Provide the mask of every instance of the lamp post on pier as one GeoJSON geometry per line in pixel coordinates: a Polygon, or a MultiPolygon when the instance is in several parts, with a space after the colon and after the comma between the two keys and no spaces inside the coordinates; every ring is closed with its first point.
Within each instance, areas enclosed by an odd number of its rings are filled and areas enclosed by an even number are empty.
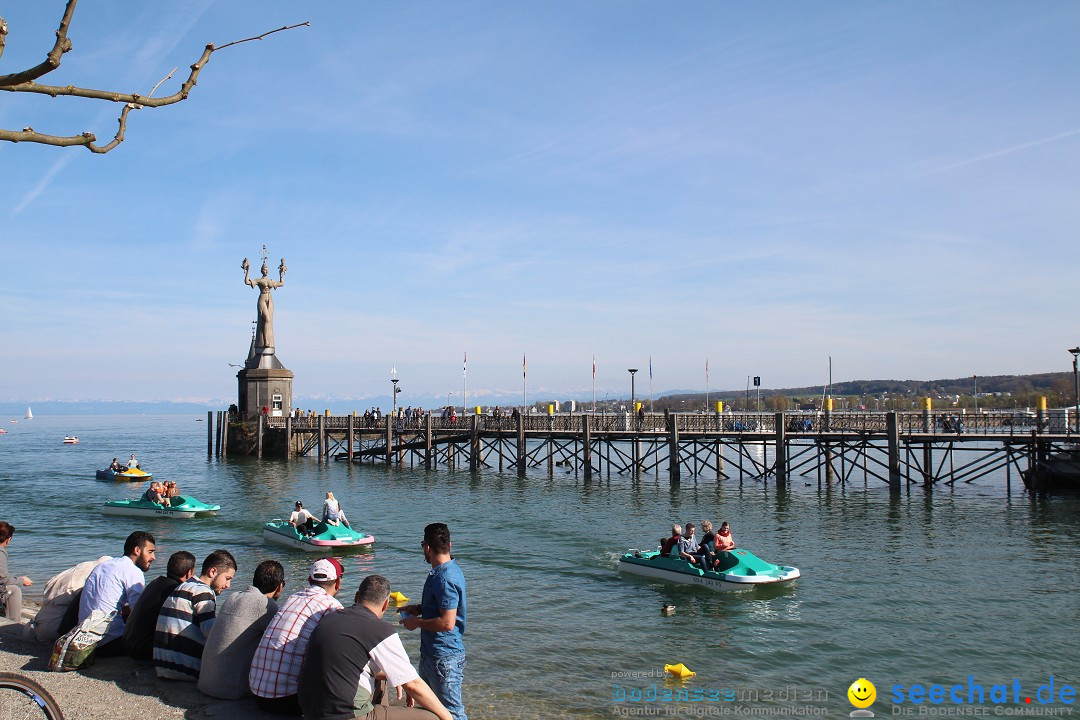
{"type": "Polygon", "coordinates": [[[974,391],[974,411],[977,416],[978,410],[978,403],[977,380],[977,375],[973,375],[974,391]]]}
{"type": "Polygon", "coordinates": [[[1073,356],[1073,361],[1074,383],[1075,389],[1074,422],[1075,431],[1080,433],[1080,367],[1078,367],[1078,358],[1080,358],[1080,346],[1068,350],[1073,356]]]}
{"type": "Polygon", "coordinates": [[[635,389],[635,376],[638,369],[636,368],[631,368],[627,370],[631,376],[631,386],[632,390],[631,395],[631,412],[636,414],[635,389]]]}
{"type": "Polygon", "coordinates": [[[396,403],[397,395],[400,391],[398,384],[399,380],[397,377],[396,366],[391,371],[392,393],[392,413],[391,417],[393,421],[396,421],[396,403]]]}

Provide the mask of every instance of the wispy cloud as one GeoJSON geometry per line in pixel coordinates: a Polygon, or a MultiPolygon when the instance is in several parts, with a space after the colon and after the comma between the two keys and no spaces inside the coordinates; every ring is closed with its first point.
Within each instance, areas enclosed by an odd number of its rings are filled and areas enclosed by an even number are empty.
{"type": "Polygon", "coordinates": [[[19,214],[45,192],[56,177],[73,159],[73,150],[61,150],[62,154],[52,165],[42,178],[28,191],[24,195],[11,211],[13,217],[19,214]]]}
{"type": "Polygon", "coordinates": [[[1080,129],[1075,129],[1047,137],[995,151],[990,152],[930,170],[922,174],[923,177],[948,172],[992,159],[1024,151],[1036,147],[1056,142],[1080,135],[1080,129]]]}

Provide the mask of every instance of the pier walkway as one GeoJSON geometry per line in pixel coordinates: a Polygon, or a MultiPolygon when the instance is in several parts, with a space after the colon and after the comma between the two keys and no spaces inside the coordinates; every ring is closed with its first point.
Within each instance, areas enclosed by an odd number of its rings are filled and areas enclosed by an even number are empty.
{"type": "MultiPolygon", "coordinates": [[[[1043,463],[1054,453],[1075,448],[1080,440],[1060,414],[993,411],[962,415],[953,412],[924,410],[920,412],[651,413],[637,414],[470,415],[451,420],[432,414],[397,420],[385,418],[376,423],[359,416],[260,417],[256,431],[256,455],[262,457],[265,437],[276,435],[274,446],[288,448],[288,456],[315,454],[322,460],[400,464],[431,469],[436,467],[511,470],[524,474],[530,467],[576,473],[585,477],[667,472],[673,484],[685,476],[786,481],[791,477],[816,478],[819,483],[879,480],[896,490],[908,483],[955,485],[1003,471],[1010,491],[1014,479],[1043,463]]],[[[225,454],[224,413],[217,413],[217,429],[208,428],[208,453],[225,454]]]]}

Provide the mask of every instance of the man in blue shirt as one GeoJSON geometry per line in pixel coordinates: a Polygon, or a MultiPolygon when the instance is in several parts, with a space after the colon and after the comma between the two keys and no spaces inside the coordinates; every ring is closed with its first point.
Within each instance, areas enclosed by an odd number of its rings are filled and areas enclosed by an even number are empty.
{"type": "Polygon", "coordinates": [[[122,639],[125,627],[125,620],[143,592],[145,581],[144,574],[155,559],[156,543],[154,536],[148,532],[137,531],[130,534],[125,541],[123,556],[101,563],[91,571],[82,589],[78,610],[78,622],[84,621],[96,610],[107,613],[116,610],[116,614],[98,645],[95,654],[97,658],[118,656],[125,654],[122,639]]]}
{"type": "Polygon", "coordinates": [[[466,663],[465,648],[463,642],[466,620],[466,583],[463,573],[450,554],[451,545],[449,528],[443,523],[433,523],[425,526],[424,539],[421,544],[425,559],[431,566],[423,591],[421,605],[406,605],[401,623],[407,630],[421,629],[421,647],[418,671],[420,676],[432,689],[456,720],[467,720],[461,693],[463,673],[466,663]]]}

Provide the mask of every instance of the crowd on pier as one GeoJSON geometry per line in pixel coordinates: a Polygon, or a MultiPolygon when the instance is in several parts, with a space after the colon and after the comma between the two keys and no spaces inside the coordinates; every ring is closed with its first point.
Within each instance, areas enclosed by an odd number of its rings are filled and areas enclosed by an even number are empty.
{"type": "MultiPolygon", "coordinates": [[[[103,661],[123,655],[151,663],[161,681],[192,681],[209,697],[232,700],[251,697],[264,712],[320,720],[364,718],[467,720],[461,690],[465,659],[466,588],[464,574],[451,556],[450,530],[443,522],[426,525],[421,545],[429,570],[420,603],[398,607],[405,631],[420,630],[420,662],[414,668],[395,626],[381,619],[391,603],[390,581],[375,573],[362,579],[349,607],[342,604],[346,567],[335,557],[319,558],[311,564],[306,585],[284,599],[285,567],[276,560],[264,560],[254,570],[250,586],[218,603],[218,596],[230,588],[240,568],[228,549],[213,550],[199,565],[193,553],[181,550],[168,557],[165,575],[145,583],[145,574],[155,562],[156,542],[152,534],[139,530],[127,536],[121,557],[85,561],[52,578],[46,586],[43,606],[24,632],[31,638],[54,641],[53,665],[79,633],[97,637],[92,656],[103,661]],[[394,687],[399,704],[389,704],[394,687]]],[[[9,576],[7,552],[15,527],[0,521],[0,611],[17,621],[21,613],[21,588],[31,584],[30,578],[9,576]]]]}

